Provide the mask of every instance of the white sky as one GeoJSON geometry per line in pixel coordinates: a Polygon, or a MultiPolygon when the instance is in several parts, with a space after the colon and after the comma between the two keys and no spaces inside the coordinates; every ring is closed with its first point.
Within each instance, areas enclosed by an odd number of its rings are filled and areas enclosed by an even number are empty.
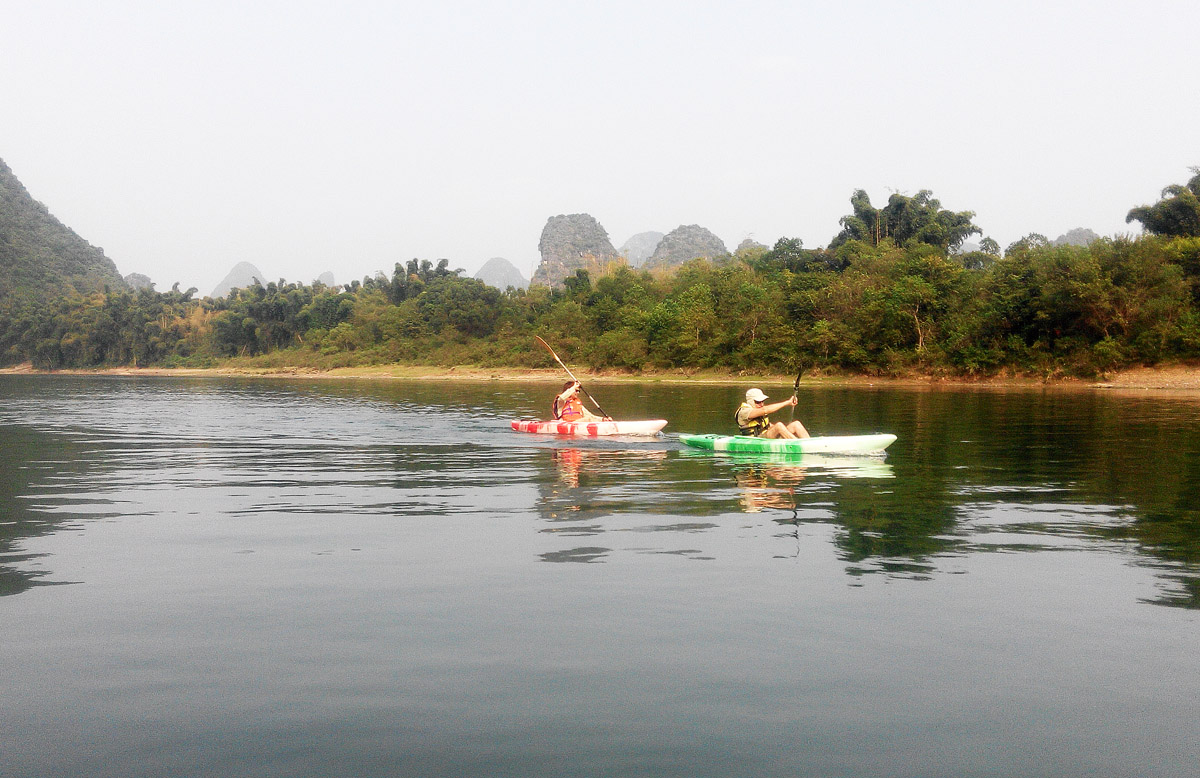
{"type": "Polygon", "coordinates": [[[880,207],[891,193],[930,189],[946,209],[975,211],[977,224],[1003,247],[1032,231],[1054,238],[1076,226],[1108,235],[1138,232],[1124,221],[1129,208],[1156,201],[1164,185],[1186,182],[1200,159],[1200,100],[1197,96],[1200,1],[985,1],[597,2],[428,2],[8,0],[0,19],[0,158],[54,215],[114,260],[122,274],[140,271],[164,291],[177,281],[206,295],[239,260],[254,263],[270,279],[309,282],[328,269],[341,284],[416,258],[446,258],[472,275],[489,257],[504,256],[528,277],[537,263],[540,232],[551,215],[586,212],[599,219],[617,248],[635,233],[699,223],[734,247],[747,236],[771,246],[779,237],[800,237],[810,249],[829,244],[859,187],[880,207]]]}

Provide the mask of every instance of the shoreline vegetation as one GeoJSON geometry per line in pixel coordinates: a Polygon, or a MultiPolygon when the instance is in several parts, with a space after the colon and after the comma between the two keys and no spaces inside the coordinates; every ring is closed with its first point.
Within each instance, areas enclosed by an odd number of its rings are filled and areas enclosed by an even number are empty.
{"type": "Polygon", "coordinates": [[[38,264],[22,267],[11,295],[0,277],[0,364],[49,371],[71,370],[150,375],[155,368],[177,376],[228,372],[235,375],[554,380],[559,374],[533,339],[545,339],[589,380],[714,381],[789,385],[801,365],[808,381],[941,386],[1085,386],[1200,389],[1192,371],[1171,366],[1200,365],[1200,171],[1185,186],[1169,186],[1158,204],[1131,209],[1128,219],[1144,224],[1141,236],[1065,235],[1054,243],[1033,232],[1003,250],[989,237],[968,250],[964,239],[979,232],[969,211],[949,212],[926,190],[913,197],[895,194],[879,209],[859,190],[829,247],[806,249],[799,238],[780,238],[772,248],[751,242],[728,254],[634,269],[624,258],[585,244],[542,261],[561,264],[564,277],[551,285],[499,289],[450,269],[448,259],[396,261],[394,270],[337,286],[261,280],[216,299],[195,297],[196,290],[117,287],[36,289],[38,264]]]}
{"type": "MultiPolygon", "coordinates": [[[[191,367],[117,367],[44,370],[24,364],[0,368],[0,375],[169,377],[224,377],[282,379],[334,379],[553,382],[565,380],[564,371],[556,368],[500,368],[475,366],[395,365],[357,366],[324,370],[304,367],[259,367],[231,365],[199,368],[191,367]]],[[[1100,378],[1009,376],[978,377],[913,375],[887,377],[821,372],[805,373],[800,384],[810,386],[968,388],[1008,389],[1037,388],[1163,391],[1200,396],[1200,365],[1176,364],[1115,371],[1100,378]]],[[[694,370],[656,371],[637,373],[606,370],[593,371],[577,367],[576,372],[586,384],[628,382],[760,385],[766,387],[791,385],[796,376],[757,372],[740,373],[694,370]]]]}

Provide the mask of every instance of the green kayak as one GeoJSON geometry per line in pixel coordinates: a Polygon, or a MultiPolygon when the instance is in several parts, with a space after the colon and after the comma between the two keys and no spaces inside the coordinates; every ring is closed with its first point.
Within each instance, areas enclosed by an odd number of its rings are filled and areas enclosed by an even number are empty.
{"type": "Polygon", "coordinates": [[[821,453],[826,454],[863,454],[882,455],[887,447],[896,440],[896,435],[885,433],[866,435],[844,436],[828,436],[793,439],[771,439],[737,435],[733,436],[710,434],[679,434],[681,443],[697,448],[721,452],[739,453],[760,452],[783,454],[821,453]]]}

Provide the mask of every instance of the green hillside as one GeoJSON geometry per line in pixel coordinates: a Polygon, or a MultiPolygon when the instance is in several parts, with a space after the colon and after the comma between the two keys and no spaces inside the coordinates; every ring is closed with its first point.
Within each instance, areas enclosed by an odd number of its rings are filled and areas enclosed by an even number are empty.
{"type": "Polygon", "coordinates": [[[4,162],[0,159],[0,308],[15,309],[39,305],[51,300],[76,294],[84,295],[103,290],[106,286],[121,290],[125,285],[113,261],[101,249],[91,245],[49,213],[45,206],[33,198],[4,162]]]}

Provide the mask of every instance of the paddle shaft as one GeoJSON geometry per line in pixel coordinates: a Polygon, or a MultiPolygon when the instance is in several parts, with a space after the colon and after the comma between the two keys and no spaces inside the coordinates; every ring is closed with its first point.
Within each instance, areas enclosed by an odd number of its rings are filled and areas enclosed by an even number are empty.
{"type": "MultiPolygon", "coordinates": [[[[801,366],[794,382],[794,388],[793,397],[797,397],[799,382],[803,373],[803,366],[801,366]]],[[[795,405],[791,405],[789,411],[789,421],[794,420],[795,405]]]]}
{"type": "Polygon", "coordinates": [[[535,339],[544,347],[546,348],[555,360],[567,373],[576,384],[579,384],[580,391],[582,391],[601,413],[603,416],[608,417],[594,397],[584,388],[577,378],[567,366],[562,361],[547,342],[535,334],[535,339]]]}

